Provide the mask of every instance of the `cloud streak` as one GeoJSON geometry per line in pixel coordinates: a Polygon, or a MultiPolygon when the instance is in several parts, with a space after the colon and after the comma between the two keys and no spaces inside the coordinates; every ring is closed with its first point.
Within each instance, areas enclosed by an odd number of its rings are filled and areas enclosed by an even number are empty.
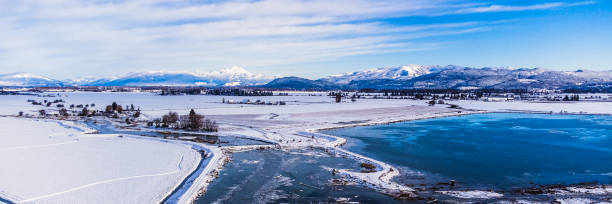
{"type": "Polygon", "coordinates": [[[595,4],[595,1],[584,1],[580,2],[571,3],[557,2],[520,6],[504,5],[493,5],[481,6],[469,8],[460,9],[453,12],[455,14],[464,14],[477,13],[500,12],[516,12],[521,11],[542,10],[551,9],[564,7],[568,7],[588,5],[595,4]]]}
{"type": "Polygon", "coordinates": [[[235,65],[264,67],[285,64],[307,63],[345,56],[434,49],[439,45],[435,42],[414,42],[410,40],[435,36],[456,35],[487,30],[500,22],[476,22],[472,21],[418,25],[387,23],[385,19],[411,16],[454,15],[471,13],[502,12],[549,9],[595,3],[591,2],[534,4],[526,6],[492,5],[480,3],[459,3],[453,0],[418,0],[408,1],[340,0],[336,1],[318,0],[311,1],[293,0],[227,1],[208,3],[194,3],[188,0],[161,1],[157,0],[124,1],[120,0],[103,1],[59,0],[40,1],[36,0],[10,1],[0,0],[3,6],[0,10],[0,66],[5,70],[25,70],[43,73],[65,72],[80,75],[79,71],[109,75],[122,72],[156,69],[214,69],[235,65]]]}

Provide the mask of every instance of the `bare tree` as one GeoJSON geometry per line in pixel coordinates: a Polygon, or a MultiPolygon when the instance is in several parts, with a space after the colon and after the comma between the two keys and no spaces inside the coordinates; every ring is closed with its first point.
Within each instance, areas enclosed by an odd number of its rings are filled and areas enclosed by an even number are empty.
{"type": "Polygon", "coordinates": [[[64,117],[68,117],[70,115],[66,109],[64,108],[62,108],[58,111],[60,116],[64,117]]]}
{"type": "Polygon", "coordinates": [[[162,127],[169,127],[172,125],[176,124],[179,118],[178,114],[175,112],[169,112],[169,113],[162,116],[161,124],[162,122],[162,127]]]}
{"type": "Polygon", "coordinates": [[[210,132],[217,132],[218,130],[218,126],[216,122],[208,119],[205,119],[204,121],[202,130],[210,132]]]}

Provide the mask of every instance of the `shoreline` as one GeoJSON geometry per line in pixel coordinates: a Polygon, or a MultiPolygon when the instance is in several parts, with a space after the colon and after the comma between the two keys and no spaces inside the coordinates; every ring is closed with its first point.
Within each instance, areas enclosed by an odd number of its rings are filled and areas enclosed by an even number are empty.
{"type": "MultiPolygon", "coordinates": [[[[401,197],[417,191],[409,187],[390,181],[399,174],[399,170],[387,163],[341,148],[348,140],[342,137],[321,133],[321,131],[349,127],[383,125],[392,123],[467,115],[477,114],[504,113],[546,114],[559,115],[597,115],[612,116],[608,114],[578,113],[566,113],[539,111],[517,110],[495,111],[467,109],[452,109],[448,112],[436,112],[421,114],[401,116],[391,116],[387,119],[380,120],[366,120],[368,122],[344,124],[335,123],[317,124],[311,123],[310,126],[292,129],[284,128],[259,128],[264,134],[277,134],[279,138],[290,139],[292,135],[310,138],[317,138],[313,144],[299,144],[295,142],[285,144],[281,143],[266,145],[246,145],[218,147],[211,145],[186,141],[177,139],[169,139],[129,134],[122,134],[136,137],[189,145],[196,152],[198,148],[208,150],[212,155],[206,158],[211,160],[200,168],[200,165],[206,160],[201,156],[198,165],[164,196],[160,203],[166,202],[178,191],[185,182],[193,182],[177,199],[177,203],[193,203],[207,191],[207,187],[217,176],[227,163],[231,161],[231,154],[235,152],[249,151],[259,149],[281,148],[279,149],[302,148],[316,146],[328,149],[357,161],[364,161],[376,164],[381,170],[369,173],[365,173],[342,170],[338,170],[339,173],[347,175],[363,182],[358,182],[367,187],[384,193],[393,197],[397,196],[401,197]],[[189,180],[202,167],[200,174],[189,180]]],[[[84,129],[82,134],[89,134],[96,131],[80,120],[68,120],[80,124],[78,128],[87,127],[90,131],[84,129]]],[[[258,135],[248,135],[250,137],[272,141],[271,139],[258,135]]],[[[62,122],[62,120],[43,118],[28,118],[36,120],[45,120],[62,122]]],[[[1,117],[11,117],[22,118],[9,115],[1,117]]],[[[146,128],[140,131],[148,131],[146,128]]]]}
{"type": "MultiPolygon", "coordinates": [[[[331,127],[312,128],[296,132],[296,134],[300,134],[306,136],[316,136],[331,137],[336,140],[327,143],[333,151],[349,157],[358,161],[368,161],[377,165],[377,167],[381,167],[383,172],[378,175],[378,180],[385,182],[390,185],[385,185],[381,186],[379,181],[373,181],[371,177],[362,174],[370,174],[379,172],[364,173],[341,170],[336,170],[336,171],[360,180],[374,186],[368,186],[368,187],[381,191],[386,194],[389,194],[388,190],[401,192],[406,190],[389,181],[394,177],[399,175],[399,171],[395,171],[393,166],[385,162],[352,152],[341,147],[347,142],[347,138],[323,133],[321,131],[343,128],[347,128],[363,126],[371,126],[382,125],[405,122],[409,121],[422,120],[478,114],[505,113],[541,114],[556,115],[587,115],[608,116],[612,116],[611,114],[575,113],[553,113],[541,111],[528,111],[524,110],[510,111],[498,111],[476,110],[467,110],[470,112],[464,112],[442,113],[437,115],[403,119],[396,119],[381,121],[370,121],[362,123],[352,124],[337,124],[331,127]]],[[[409,187],[409,191],[415,192],[417,191],[409,187]]],[[[393,198],[397,195],[390,194],[393,198]]]]}
{"type": "Polygon", "coordinates": [[[360,181],[360,183],[364,184],[368,187],[393,197],[401,199],[409,199],[415,197],[417,191],[410,187],[402,185],[392,181],[393,178],[399,175],[399,170],[391,165],[381,161],[347,150],[341,147],[347,142],[347,139],[342,137],[321,133],[320,131],[332,129],[379,125],[394,123],[417,120],[421,120],[448,117],[476,114],[490,113],[489,111],[473,110],[466,111],[459,111],[443,113],[438,113],[435,115],[421,115],[422,117],[418,117],[386,120],[380,121],[370,121],[362,123],[352,124],[335,124],[330,127],[316,127],[293,133],[306,136],[329,137],[336,139],[322,145],[335,152],[361,162],[369,162],[374,164],[380,169],[375,172],[365,173],[343,170],[335,170],[338,172],[360,181]]]}
{"type": "MultiPolygon", "coordinates": [[[[382,125],[386,124],[410,121],[431,119],[449,117],[478,114],[498,113],[502,111],[470,110],[460,109],[456,111],[443,113],[425,114],[414,117],[376,121],[370,121],[362,123],[352,124],[334,124],[329,127],[312,127],[304,129],[291,131],[287,133],[304,137],[314,137],[328,141],[324,143],[317,142],[319,146],[358,161],[372,162],[382,169],[376,172],[367,173],[353,172],[347,171],[343,172],[339,170],[340,172],[355,178],[368,187],[390,195],[408,191],[409,192],[415,192],[417,191],[409,187],[402,186],[391,181],[395,176],[399,175],[399,171],[393,166],[381,161],[343,149],[342,147],[348,140],[342,137],[320,133],[320,131],[341,128],[347,128],[361,126],[365,126],[382,125]],[[373,173],[377,173],[375,178],[371,177],[373,173]],[[327,138],[334,138],[331,141],[327,138]]],[[[223,147],[225,148],[232,149],[229,153],[255,150],[260,146],[278,146],[276,145],[244,145],[242,146],[223,147]]],[[[297,146],[289,144],[277,144],[281,149],[294,148],[305,148],[309,146],[297,146]]],[[[205,192],[206,187],[200,191],[205,192]]],[[[200,195],[191,201],[195,201],[200,195]]],[[[251,135],[253,138],[258,136],[251,135]]]]}
{"type": "MultiPolygon", "coordinates": [[[[317,142],[319,147],[332,150],[337,153],[347,156],[358,161],[369,161],[378,165],[383,170],[370,173],[344,172],[340,169],[340,173],[345,173],[350,176],[360,180],[362,184],[368,184],[367,187],[377,190],[392,196],[392,194],[413,196],[414,189],[392,182],[391,179],[399,174],[399,170],[390,165],[383,162],[340,148],[347,140],[341,137],[314,132],[312,130],[321,130],[326,128],[311,128],[302,130],[287,132],[290,134],[306,137],[310,137],[314,136],[319,138],[323,135],[336,139],[332,141],[326,138],[321,138],[328,142],[323,143],[317,142]],[[372,173],[376,173],[376,178],[372,177],[372,173]],[[309,133],[314,135],[306,135],[303,133],[309,133]],[[313,134],[320,134],[318,137],[313,134]]],[[[203,172],[195,180],[203,180],[203,178],[209,178],[212,180],[207,180],[206,184],[200,186],[197,194],[185,197],[184,194],[179,201],[185,201],[191,203],[195,202],[200,196],[204,195],[207,190],[208,185],[215,179],[214,173],[220,172],[230,159],[228,155],[235,152],[252,151],[250,150],[277,148],[283,149],[292,148],[305,148],[310,146],[297,146],[289,144],[277,144],[273,145],[246,145],[221,147],[225,158],[221,163],[217,164],[217,171],[211,171],[207,173],[203,172]]],[[[436,118],[479,113],[486,113],[486,111],[470,112],[455,112],[438,115],[406,119],[382,121],[374,122],[370,121],[365,124],[359,124],[341,125],[333,128],[336,128],[369,125],[373,125],[404,121],[436,118]]],[[[214,164],[209,162],[209,166],[214,164]]],[[[254,135],[252,137],[258,137],[254,135]]],[[[189,189],[195,189],[193,187],[189,189]]]]}
{"type": "Polygon", "coordinates": [[[440,113],[445,115],[427,116],[418,118],[396,119],[389,120],[383,121],[375,121],[373,122],[369,121],[364,123],[350,124],[339,124],[336,126],[330,127],[316,128],[312,128],[304,131],[312,131],[317,132],[325,130],[329,130],[343,128],[347,128],[365,126],[372,126],[389,124],[394,123],[398,123],[410,121],[421,120],[440,118],[448,117],[461,116],[465,115],[482,114],[495,113],[498,111],[475,110],[468,110],[469,112],[460,112],[462,113],[454,112],[449,112],[454,114],[440,113]]]}
{"type": "Polygon", "coordinates": [[[202,163],[203,165],[205,158],[203,157],[207,154],[200,152],[201,158],[200,156],[200,160],[198,163],[192,170],[192,171],[183,178],[181,182],[174,186],[173,189],[164,196],[161,201],[157,202],[161,204],[168,202],[170,198],[172,198],[174,194],[178,193],[182,186],[187,182],[190,177],[194,176],[197,171],[201,168],[202,168],[202,163]]]}

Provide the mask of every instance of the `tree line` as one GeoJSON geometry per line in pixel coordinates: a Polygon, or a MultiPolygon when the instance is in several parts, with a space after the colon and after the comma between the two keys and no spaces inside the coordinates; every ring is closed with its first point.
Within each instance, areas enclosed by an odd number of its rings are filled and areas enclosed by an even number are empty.
{"type": "Polygon", "coordinates": [[[202,115],[196,113],[192,108],[188,115],[180,115],[175,112],[169,112],[161,117],[147,123],[148,126],[158,128],[168,128],[195,131],[218,132],[218,126],[216,122],[206,118],[202,115]]]}

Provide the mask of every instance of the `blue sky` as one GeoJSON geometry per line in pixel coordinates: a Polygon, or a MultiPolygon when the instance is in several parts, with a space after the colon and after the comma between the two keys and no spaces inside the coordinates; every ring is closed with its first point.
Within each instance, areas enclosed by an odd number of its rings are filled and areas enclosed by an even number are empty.
{"type": "Polygon", "coordinates": [[[407,0],[393,1],[359,0],[317,1],[283,0],[241,1],[152,0],[130,1],[106,0],[88,1],[78,0],[18,1],[0,0],[0,73],[29,72],[61,79],[86,76],[110,76],[132,72],[156,70],[204,72],[239,66],[255,73],[280,76],[292,75],[313,78],[338,73],[377,67],[389,67],[410,64],[437,65],[458,65],[478,67],[540,67],[557,70],[572,70],[579,69],[612,70],[612,2],[601,0],[514,1],[407,0]]]}

